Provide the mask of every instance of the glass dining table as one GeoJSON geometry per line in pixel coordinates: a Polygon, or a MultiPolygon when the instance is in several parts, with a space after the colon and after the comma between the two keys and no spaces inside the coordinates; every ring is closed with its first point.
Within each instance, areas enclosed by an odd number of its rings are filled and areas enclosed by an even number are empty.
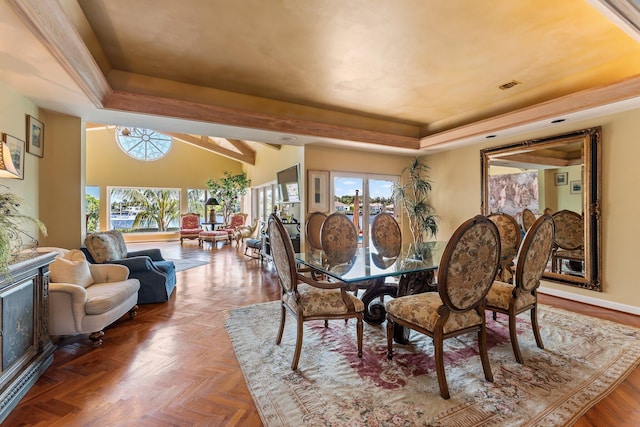
{"type": "MultiPolygon", "coordinates": [[[[366,247],[360,247],[348,263],[333,265],[327,264],[325,255],[321,250],[310,253],[296,253],[296,260],[301,264],[312,269],[318,274],[322,274],[347,284],[349,289],[354,291],[358,289],[365,290],[360,297],[365,306],[364,320],[371,324],[380,324],[386,319],[384,304],[379,297],[387,295],[395,297],[424,292],[436,291],[435,274],[438,267],[447,242],[435,241],[423,243],[417,250],[414,244],[404,244],[398,257],[388,258],[381,256],[373,245],[366,247]],[[398,277],[397,281],[386,281],[390,277],[398,277]]],[[[397,330],[395,336],[397,342],[406,342],[406,331],[397,330]]]]}

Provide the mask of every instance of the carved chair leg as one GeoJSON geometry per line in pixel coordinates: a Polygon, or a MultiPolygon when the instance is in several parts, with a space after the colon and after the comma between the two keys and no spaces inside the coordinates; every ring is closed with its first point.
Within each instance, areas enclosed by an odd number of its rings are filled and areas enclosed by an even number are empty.
{"type": "Polygon", "coordinates": [[[544,345],[540,334],[538,322],[537,317],[537,305],[536,303],[531,310],[531,320],[532,328],[536,342],[537,346],[541,349],[544,349],[544,345]]]}
{"type": "Polygon", "coordinates": [[[296,370],[298,366],[299,358],[300,360],[301,351],[303,336],[303,321],[301,317],[297,317],[297,334],[295,348],[294,355],[291,367],[292,370],[296,370]]]}
{"type": "Polygon", "coordinates": [[[131,320],[137,316],[137,309],[139,308],[138,305],[134,305],[130,311],[129,312],[129,316],[131,320]]]}
{"type": "Polygon", "coordinates": [[[487,381],[492,382],[494,381],[490,365],[488,354],[486,334],[486,329],[484,325],[478,333],[478,339],[480,355],[485,378],[487,381]]]}
{"type": "Polygon", "coordinates": [[[508,316],[509,316],[509,330],[511,343],[515,358],[518,363],[523,364],[523,359],[522,354],[520,350],[517,336],[516,321],[516,317],[515,313],[510,312],[508,316]]]}
{"type": "Polygon", "coordinates": [[[388,317],[387,320],[387,358],[388,360],[392,360],[393,354],[393,342],[394,328],[394,324],[388,317]]]}
{"type": "Polygon", "coordinates": [[[103,342],[102,337],[104,336],[104,332],[101,330],[102,331],[95,332],[90,334],[89,337],[92,342],[92,346],[95,348],[101,346],[103,342]]]}
{"type": "Polygon", "coordinates": [[[358,357],[362,359],[363,350],[362,352],[363,340],[363,316],[361,315],[357,317],[357,341],[358,357]]]}
{"type": "Polygon", "coordinates": [[[281,342],[281,341],[283,334],[286,317],[286,310],[284,306],[281,306],[281,316],[279,329],[277,337],[276,343],[278,346],[281,342]]]}
{"type": "Polygon", "coordinates": [[[437,377],[441,396],[445,400],[450,398],[449,390],[448,388],[444,366],[444,346],[442,333],[436,333],[433,339],[434,346],[435,352],[435,361],[437,377]]]}

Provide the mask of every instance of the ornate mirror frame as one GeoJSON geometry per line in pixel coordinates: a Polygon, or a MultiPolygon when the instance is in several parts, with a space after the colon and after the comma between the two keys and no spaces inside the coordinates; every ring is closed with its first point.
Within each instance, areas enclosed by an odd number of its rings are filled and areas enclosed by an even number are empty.
{"type": "MultiPolygon", "coordinates": [[[[581,163],[576,159],[548,157],[549,165],[539,166],[538,170],[582,164],[582,189],[572,182],[571,186],[576,185],[576,190],[580,189],[582,193],[582,208],[584,224],[584,276],[545,271],[542,279],[596,291],[601,291],[601,184],[601,127],[594,127],[556,136],[524,141],[481,150],[481,212],[485,215],[490,214],[489,169],[492,164],[496,166],[500,163],[513,165],[522,164],[534,169],[531,165],[540,162],[543,154],[563,152],[568,155],[568,147],[581,148],[581,163]]],[[[556,176],[556,182],[541,184],[544,185],[565,185],[562,181],[568,179],[564,176],[556,176]]],[[[554,175],[563,175],[561,172],[554,175]]]]}

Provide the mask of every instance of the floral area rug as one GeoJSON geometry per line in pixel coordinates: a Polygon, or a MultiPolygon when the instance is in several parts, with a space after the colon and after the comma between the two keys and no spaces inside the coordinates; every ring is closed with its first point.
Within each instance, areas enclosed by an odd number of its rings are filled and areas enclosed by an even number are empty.
{"type": "Polygon", "coordinates": [[[355,321],[332,320],[326,329],[323,321],[305,322],[302,352],[298,370],[290,370],[296,335],[295,319],[288,314],[283,340],[279,346],[275,344],[279,320],[279,302],[271,302],[232,310],[226,325],[248,386],[265,426],[554,426],[569,425],[607,394],[637,366],[640,360],[640,330],[545,306],[539,307],[539,321],[545,350],[537,349],[527,313],[518,317],[519,341],[526,365],[517,364],[512,352],[506,316],[498,315],[497,322],[487,315],[489,355],[495,383],[484,380],[475,333],[445,341],[445,369],[451,397],[448,401],[440,397],[433,355],[433,345],[429,337],[413,332],[407,345],[394,344],[394,359],[387,361],[385,326],[364,325],[364,358],[357,358],[355,321]]]}

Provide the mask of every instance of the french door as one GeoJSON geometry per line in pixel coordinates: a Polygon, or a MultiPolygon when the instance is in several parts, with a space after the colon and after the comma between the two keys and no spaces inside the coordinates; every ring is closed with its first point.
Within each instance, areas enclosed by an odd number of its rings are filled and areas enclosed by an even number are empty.
{"type": "Polygon", "coordinates": [[[399,182],[400,176],[351,173],[347,172],[331,172],[331,185],[332,203],[330,211],[343,213],[351,219],[358,230],[362,245],[368,246],[371,226],[376,215],[382,212],[390,213],[396,216],[396,207],[393,195],[394,184],[399,182]]]}

